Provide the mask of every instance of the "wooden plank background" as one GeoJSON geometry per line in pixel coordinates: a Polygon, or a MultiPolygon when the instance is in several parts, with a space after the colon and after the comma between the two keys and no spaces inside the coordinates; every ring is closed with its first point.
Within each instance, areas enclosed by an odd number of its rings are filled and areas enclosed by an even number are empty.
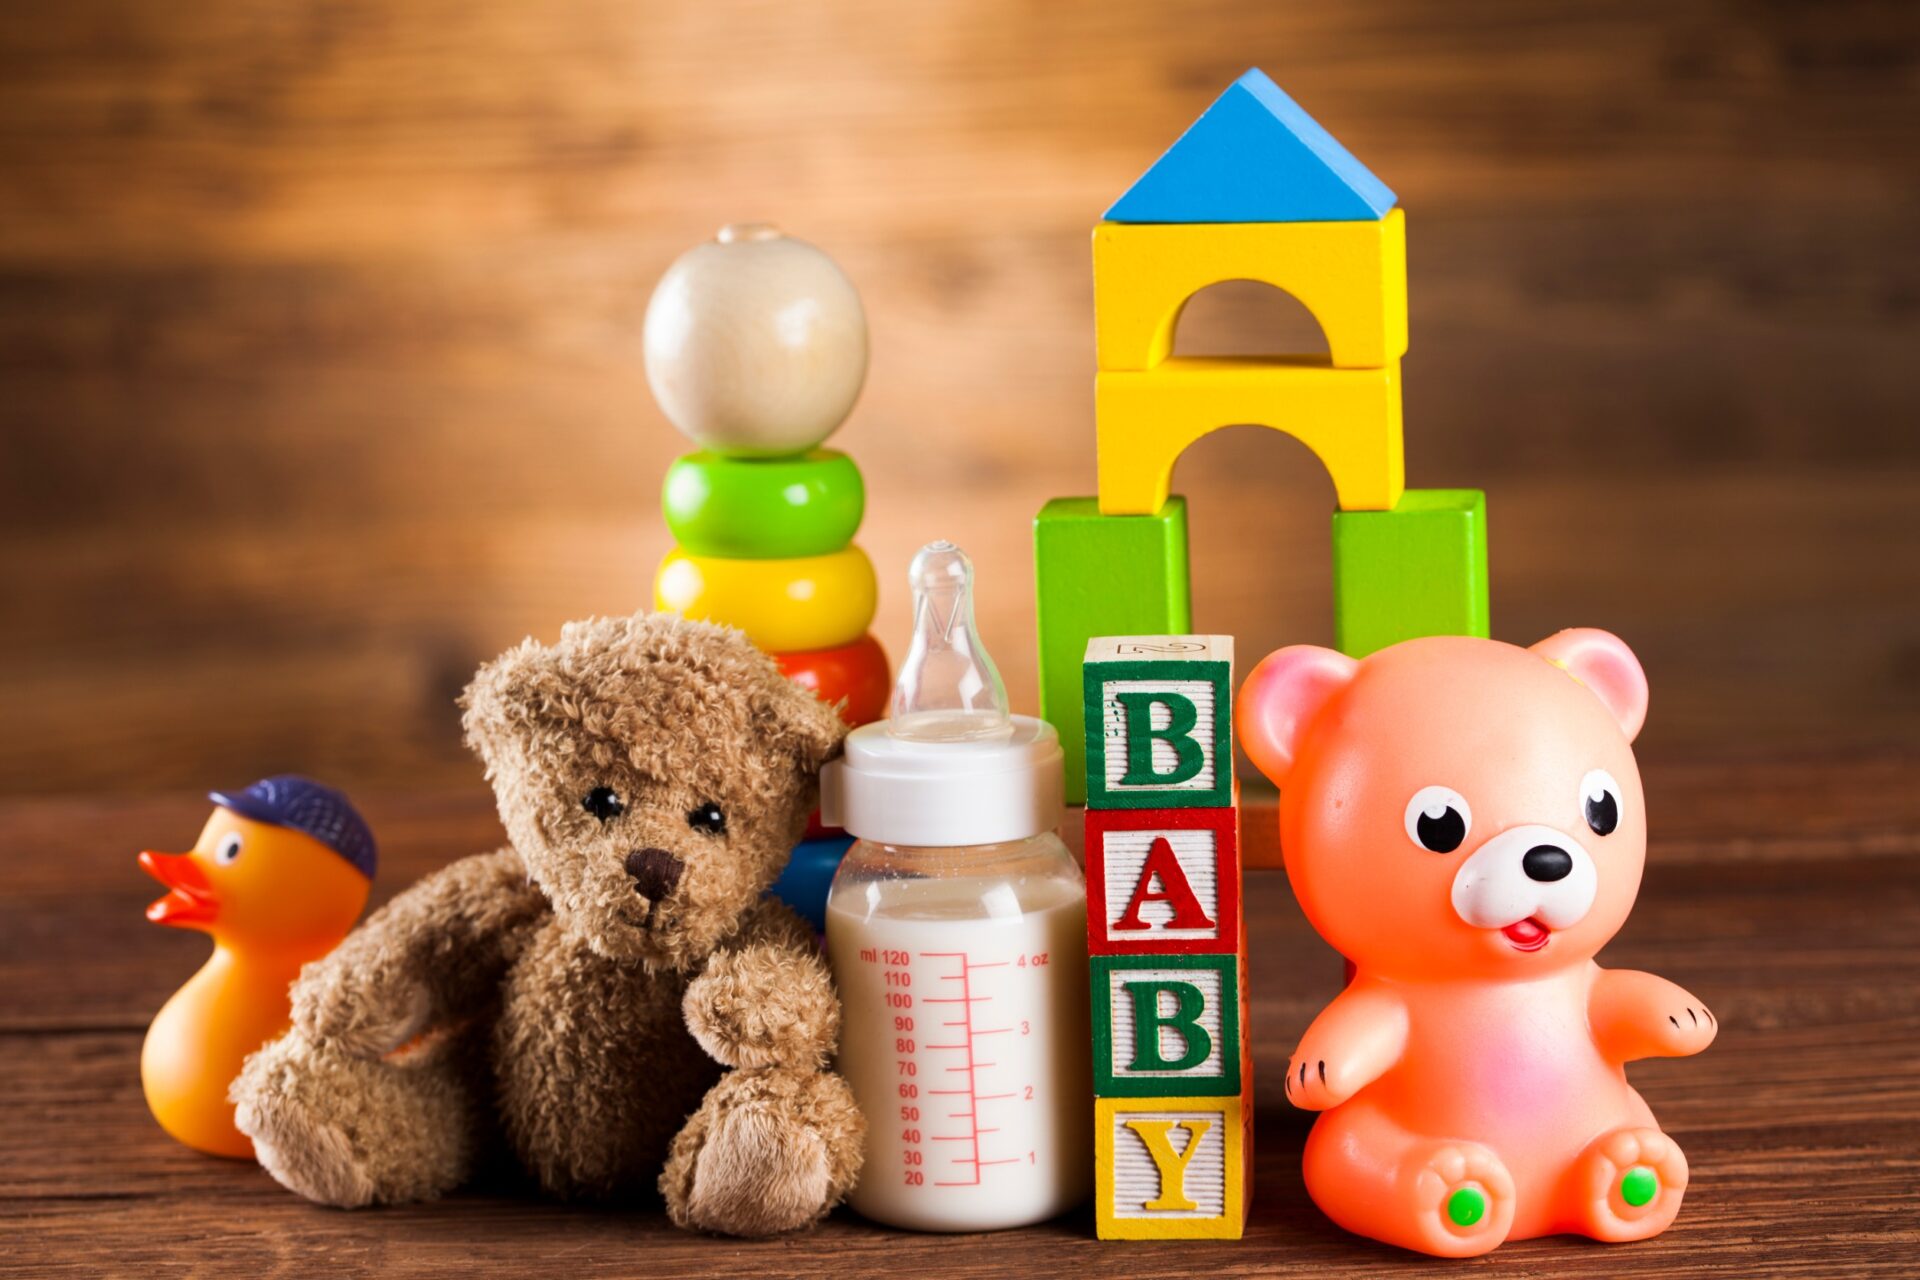
{"type": "MultiPolygon", "coordinates": [[[[1340,4],[1059,0],[473,4],[470,0],[73,0],[10,13],[0,39],[0,793],[193,788],[296,767],[354,787],[481,789],[450,702],[479,659],[574,616],[638,608],[667,539],[655,506],[661,470],[682,445],[648,398],[637,349],[648,290],[674,254],[728,220],[770,218],[834,252],[865,292],[874,338],[870,385],[838,442],[864,465],[872,495],[864,541],[884,575],[879,635],[901,649],[904,563],[923,540],[951,535],[978,559],[986,633],[1020,705],[1034,703],[1028,520],[1046,498],[1092,488],[1089,227],[1104,207],[1243,68],[1261,64],[1398,191],[1410,217],[1413,344],[1406,365],[1409,480],[1490,490],[1496,634],[1523,642],[1572,623],[1610,626],[1639,647],[1655,683],[1648,758],[1797,753],[1832,758],[1910,744],[1920,720],[1920,447],[1915,446],[1920,19],[1911,3],[1751,3],[1738,0],[1348,0],[1340,4]]],[[[1237,428],[1197,446],[1176,477],[1194,503],[1198,624],[1238,635],[1244,653],[1330,637],[1326,479],[1300,447],[1274,434],[1237,428]]],[[[1184,351],[1285,349],[1320,339],[1290,299],[1230,285],[1201,298],[1180,335],[1184,351]]]]}

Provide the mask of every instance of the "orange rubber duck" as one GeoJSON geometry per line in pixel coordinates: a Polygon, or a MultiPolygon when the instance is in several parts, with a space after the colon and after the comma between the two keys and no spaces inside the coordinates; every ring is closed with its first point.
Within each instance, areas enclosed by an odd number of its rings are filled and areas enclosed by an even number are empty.
{"type": "Polygon", "coordinates": [[[304,964],[329,952],[349,932],[365,905],[376,863],[374,840],[364,821],[340,793],[304,778],[285,775],[261,780],[243,791],[210,793],[215,808],[192,851],[177,854],[142,851],[138,863],[170,890],[145,911],[150,922],[205,931],[215,941],[212,957],[161,1009],[151,1024],[141,1054],[142,1083],[149,1109],[165,1130],[183,1144],[211,1154],[251,1159],[252,1142],[236,1129],[227,1091],[246,1057],[290,1025],[289,985],[304,964]]]}

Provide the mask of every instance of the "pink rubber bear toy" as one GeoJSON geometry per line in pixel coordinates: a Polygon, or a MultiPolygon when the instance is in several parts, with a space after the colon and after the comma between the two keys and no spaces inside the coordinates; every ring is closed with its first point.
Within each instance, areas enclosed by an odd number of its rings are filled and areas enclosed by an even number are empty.
{"type": "Polygon", "coordinates": [[[1570,1231],[1610,1242],[1652,1237],[1674,1220],[1689,1176],[1685,1157],[1626,1079],[1622,1064],[1647,1057],[1694,1055],[1714,1039],[1717,1020],[1694,995],[1651,973],[1601,969],[1592,958],[1626,921],[1641,879],[1647,839],[1642,789],[1630,744],[1644,721],[1649,691],[1640,665],[1623,641],[1598,630],[1568,630],[1527,649],[1478,638],[1413,639],[1357,661],[1327,649],[1296,645],[1270,654],[1244,682],[1236,722],[1249,756],[1281,789],[1281,842],[1291,884],[1310,923],[1356,967],[1352,983],[1312,1023],[1290,1061],[1286,1088],[1296,1106],[1320,1112],[1303,1155],[1306,1186],[1317,1204],[1345,1229],[1403,1247],[1449,1257],[1481,1254],[1508,1240],[1570,1231]]]}

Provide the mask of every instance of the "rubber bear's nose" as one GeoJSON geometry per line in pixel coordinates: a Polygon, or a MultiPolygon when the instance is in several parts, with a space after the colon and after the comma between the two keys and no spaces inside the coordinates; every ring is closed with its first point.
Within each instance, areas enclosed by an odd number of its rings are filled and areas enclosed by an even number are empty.
{"type": "Polygon", "coordinates": [[[683,861],[662,849],[646,848],[630,852],[624,860],[625,871],[633,879],[636,892],[656,903],[672,893],[684,869],[683,861]]]}
{"type": "Polygon", "coordinates": [[[1525,873],[1530,879],[1541,882],[1552,882],[1561,880],[1570,874],[1573,866],[1572,856],[1566,850],[1550,845],[1538,845],[1530,849],[1523,855],[1522,866],[1525,873]]]}

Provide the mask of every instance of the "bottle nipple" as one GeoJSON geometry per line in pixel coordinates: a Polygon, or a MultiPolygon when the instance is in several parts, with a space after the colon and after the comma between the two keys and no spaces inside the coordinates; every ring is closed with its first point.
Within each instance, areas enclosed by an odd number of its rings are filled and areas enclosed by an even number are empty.
{"type": "Polygon", "coordinates": [[[940,540],[921,548],[908,571],[915,602],[914,634],[893,692],[887,731],[891,737],[920,742],[963,742],[1010,737],[1013,727],[1004,685],[977,632],[972,599],[973,570],[968,557],[950,541],[940,540]]]}

